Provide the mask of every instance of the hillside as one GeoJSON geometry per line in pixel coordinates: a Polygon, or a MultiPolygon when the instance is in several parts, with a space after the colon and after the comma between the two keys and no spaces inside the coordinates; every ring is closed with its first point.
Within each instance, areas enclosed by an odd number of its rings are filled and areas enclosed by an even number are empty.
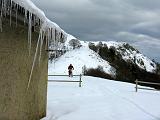
{"type": "MultiPolygon", "coordinates": [[[[51,63],[49,65],[49,73],[55,73],[57,72],[62,73],[67,73],[66,69],[68,64],[72,63],[75,67],[75,73],[78,74],[82,73],[82,68],[84,65],[88,68],[98,68],[96,67],[101,66],[103,67],[105,72],[110,74],[115,75],[116,70],[115,69],[112,65],[111,67],[112,62],[107,59],[110,58],[111,58],[113,54],[112,55],[108,55],[106,60],[100,53],[100,47],[105,48],[105,47],[108,49],[107,50],[112,49],[114,49],[116,55],[120,55],[120,56],[125,62],[129,62],[128,61],[136,65],[140,68],[148,72],[154,73],[156,69],[156,64],[148,58],[142,54],[137,50],[128,44],[126,43],[109,41],[107,42],[88,42],[80,41],[81,47],[74,49],[73,48],[69,43],[72,39],[76,39],[74,36],[70,35],[68,35],[67,39],[64,45],[68,50],[65,54],[61,56],[56,59],[51,63]],[[58,64],[62,62],[60,61],[64,61],[63,64],[63,66],[61,66],[58,64]],[[57,68],[55,72],[54,69],[51,70],[50,68],[57,68]],[[63,70],[64,71],[59,71],[59,69],[62,70],[63,70]],[[62,69],[60,68],[62,67],[64,68],[62,69]]],[[[107,49],[103,50],[101,51],[106,53],[104,53],[106,56],[107,54],[108,53],[104,51],[106,50],[107,49]]]]}
{"type": "MultiPolygon", "coordinates": [[[[148,58],[141,53],[136,49],[134,48],[130,45],[128,43],[122,42],[109,41],[107,42],[91,42],[89,43],[93,45],[92,46],[105,48],[106,47],[108,49],[113,49],[115,52],[115,54],[120,56],[123,60],[127,62],[129,61],[133,63],[134,64],[135,64],[142,69],[146,70],[148,72],[155,72],[156,68],[156,64],[148,58]]],[[[101,51],[95,50],[99,53],[101,51]]],[[[98,47],[97,49],[99,49],[98,47]]]]}
{"type": "Polygon", "coordinates": [[[67,52],[63,55],[51,63],[49,63],[49,74],[68,74],[68,70],[67,69],[69,64],[73,64],[74,68],[75,68],[74,73],[75,74],[82,74],[82,68],[84,65],[88,68],[96,68],[100,65],[101,66],[103,66],[103,70],[107,73],[113,75],[115,75],[115,69],[109,65],[109,63],[101,58],[97,53],[91,50],[87,47],[86,46],[82,46],[81,48],[73,50],[67,52]]]}
{"type": "MultiPolygon", "coordinates": [[[[83,74],[84,72],[84,65],[85,67],[85,75],[100,77],[108,79],[115,79],[115,80],[127,82],[134,83],[136,78],[137,79],[149,82],[158,82],[158,84],[160,80],[160,76],[157,74],[157,67],[155,63],[151,60],[145,56],[136,49],[127,43],[123,42],[106,41],[100,42],[95,42],[83,41],[77,40],[74,36],[70,35],[69,34],[66,41],[64,44],[63,48],[66,48],[66,51],[61,55],[56,58],[56,60],[54,57],[53,62],[49,61],[49,71],[48,69],[49,74],[68,74],[67,66],[72,63],[75,68],[75,69],[72,74],[83,74]]],[[[152,86],[152,85],[149,87],[154,87],[159,89],[159,86],[152,86]]]]}

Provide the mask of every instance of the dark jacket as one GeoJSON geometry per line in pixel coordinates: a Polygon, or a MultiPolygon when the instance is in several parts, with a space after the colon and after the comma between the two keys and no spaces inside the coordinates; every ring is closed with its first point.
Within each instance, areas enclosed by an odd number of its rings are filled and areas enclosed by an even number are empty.
{"type": "Polygon", "coordinates": [[[68,70],[71,70],[75,68],[71,65],[69,65],[68,68],[68,70]]]}

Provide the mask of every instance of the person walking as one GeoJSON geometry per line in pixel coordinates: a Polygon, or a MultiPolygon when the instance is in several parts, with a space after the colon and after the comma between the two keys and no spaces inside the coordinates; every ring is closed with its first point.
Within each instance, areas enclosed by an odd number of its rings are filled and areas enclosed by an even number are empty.
{"type": "Polygon", "coordinates": [[[73,77],[73,73],[72,72],[74,69],[73,65],[71,63],[68,67],[68,71],[69,77],[73,77]]]}

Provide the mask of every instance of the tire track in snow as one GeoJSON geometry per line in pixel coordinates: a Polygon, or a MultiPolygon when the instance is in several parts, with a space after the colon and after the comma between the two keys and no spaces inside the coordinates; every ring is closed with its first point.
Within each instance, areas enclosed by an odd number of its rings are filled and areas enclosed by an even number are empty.
{"type": "Polygon", "coordinates": [[[114,94],[115,94],[115,95],[117,98],[121,98],[122,100],[126,101],[131,104],[133,105],[144,113],[150,116],[156,120],[160,120],[160,117],[158,117],[154,115],[147,111],[139,105],[133,101],[126,97],[122,96],[118,94],[112,90],[111,90],[103,84],[102,86],[102,83],[100,88],[102,91],[102,92],[106,93],[103,95],[108,96],[105,94],[110,94],[112,97],[113,95],[114,94]],[[113,93],[112,95],[111,93],[112,93],[113,93]],[[109,91],[111,92],[108,92],[109,91]]]}

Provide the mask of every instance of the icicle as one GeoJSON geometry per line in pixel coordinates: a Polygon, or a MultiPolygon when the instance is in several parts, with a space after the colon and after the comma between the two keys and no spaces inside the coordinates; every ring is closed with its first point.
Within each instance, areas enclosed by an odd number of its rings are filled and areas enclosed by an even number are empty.
{"type": "Polygon", "coordinates": [[[2,6],[1,10],[4,14],[6,18],[6,0],[2,0],[2,6]]]}
{"type": "Polygon", "coordinates": [[[24,21],[24,25],[25,25],[27,17],[27,10],[25,8],[25,12],[24,21]]]}
{"type": "Polygon", "coordinates": [[[50,38],[50,34],[49,33],[50,33],[48,28],[48,41],[47,40],[48,44],[48,49],[49,47],[49,46],[50,42],[49,44],[50,38]]]}
{"type": "Polygon", "coordinates": [[[54,34],[53,30],[54,32],[53,27],[51,33],[52,31],[52,33],[51,46],[52,49],[54,49],[54,34]]]}
{"type": "Polygon", "coordinates": [[[0,15],[2,19],[2,15],[3,7],[3,0],[1,2],[1,12],[0,15]]]}
{"type": "Polygon", "coordinates": [[[42,52],[43,43],[45,35],[46,34],[42,32],[41,35],[40,45],[40,49],[39,62],[39,66],[40,64],[40,63],[42,52]]]}
{"type": "Polygon", "coordinates": [[[3,5],[3,1],[1,1],[1,7],[0,20],[0,29],[1,33],[3,30],[2,27],[3,29],[2,24],[2,16],[3,18],[2,11],[3,5]]]}
{"type": "Polygon", "coordinates": [[[53,31],[53,37],[54,35],[53,40],[53,47],[55,51],[54,50],[55,54],[54,63],[54,67],[55,69],[55,64],[57,55],[57,51],[55,50],[57,50],[56,39],[56,33],[57,35],[56,30],[55,28],[53,31]]]}
{"type": "Polygon", "coordinates": [[[57,42],[57,50],[60,50],[60,32],[58,32],[57,36],[58,34],[57,39],[58,37],[57,42]]]}
{"type": "Polygon", "coordinates": [[[34,14],[33,19],[33,29],[35,33],[35,30],[36,18],[34,14]]]}
{"type": "Polygon", "coordinates": [[[31,48],[31,43],[32,39],[31,41],[32,33],[32,13],[29,13],[29,17],[28,26],[28,42],[29,50],[29,54],[30,56],[31,48]]]}
{"type": "Polygon", "coordinates": [[[2,26],[2,19],[0,15],[0,31],[2,32],[3,31],[2,26]]]}
{"type": "Polygon", "coordinates": [[[56,49],[57,45],[57,40],[56,42],[57,38],[56,36],[57,34],[57,30],[55,28],[55,35],[54,38],[55,36],[54,41],[55,46],[54,44],[54,49],[56,49]]]}
{"type": "Polygon", "coordinates": [[[12,0],[11,0],[10,13],[10,27],[12,23],[12,0]]]}
{"type": "Polygon", "coordinates": [[[39,66],[40,64],[41,56],[42,52],[43,40],[43,32],[41,34],[40,45],[40,49],[39,62],[39,66]]]}
{"type": "Polygon", "coordinates": [[[4,0],[2,0],[1,12],[1,16],[2,16],[4,9],[4,0]]]}
{"type": "Polygon", "coordinates": [[[49,41],[51,41],[51,29],[50,27],[48,33],[49,31],[49,41]]]}
{"type": "Polygon", "coordinates": [[[29,89],[32,76],[35,64],[37,56],[39,45],[39,44],[41,40],[42,30],[40,30],[39,37],[37,42],[36,51],[34,56],[34,60],[33,61],[31,70],[29,80],[28,79],[27,92],[28,90],[29,89]]]}
{"type": "Polygon", "coordinates": [[[48,38],[47,33],[45,33],[46,39],[45,49],[48,50],[48,38]]]}
{"type": "Polygon", "coordinates": [[[18,9],[17,11],[18,8],[16,4],[16,28],[17,26],[17,19],[18,9]]]}
{"type": "MultiPolygon", "coordinates": [[[[5,12],[5,18],[7,15],[7,2],[8,1],[4,0],[4,12],[5,10],[4,14],[5,12]]],[[[8,5],[8,7],[9,7],[9,6],[8,5]]]]}

